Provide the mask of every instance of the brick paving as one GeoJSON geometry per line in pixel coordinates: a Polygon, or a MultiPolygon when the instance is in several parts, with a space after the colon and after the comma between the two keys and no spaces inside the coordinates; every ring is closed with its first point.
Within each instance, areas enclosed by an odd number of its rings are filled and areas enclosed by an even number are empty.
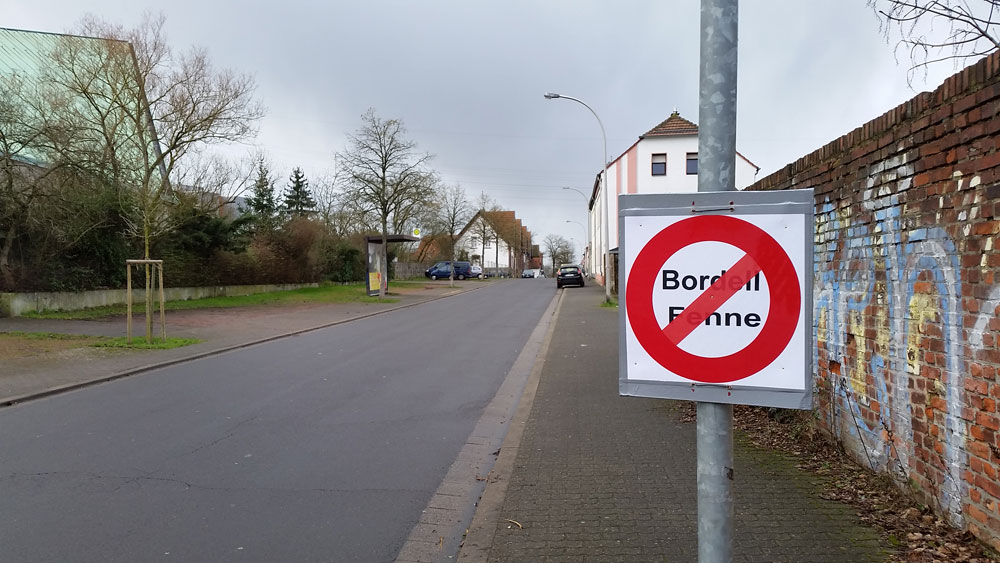
{"type": "MultiPolygon", "coordinates": [[[[604,296],[599,288],[567,289],[537,389],[499,513],[492,545],[483,551],[489,563],[685,562],[697,560],[695,422],[681,422],[679,403],[673,401],[619,397],[617,390],[617,311],[599,306],[604,296]]],[[[884,561],[890,552],[874,530],[863,525],[849,506],[820,498],[821,479],[796,469],[793,460],[737,442],[735,449],[735,531],[734,562],[853,562],[884,561]]]]}

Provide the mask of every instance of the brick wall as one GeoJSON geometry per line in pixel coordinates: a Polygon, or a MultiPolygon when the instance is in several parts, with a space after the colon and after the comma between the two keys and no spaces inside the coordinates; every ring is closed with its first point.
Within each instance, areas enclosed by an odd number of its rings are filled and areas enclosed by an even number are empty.
{"type": "Polygon", "coordinates": [[[902,486],[912,487],[953,524],[965,527],[995,547],[1000,547],[1000,416],[997,412],[1000,321],[996,312],[1000,299],[1000,124],[1000,54],[996,53],[946,80],[936,91],[919,95],[753,185],[754,191],[813,187],[816,199],[814,291],[816,402],[819,421],[863,464],[897,476],[902,486]]]}

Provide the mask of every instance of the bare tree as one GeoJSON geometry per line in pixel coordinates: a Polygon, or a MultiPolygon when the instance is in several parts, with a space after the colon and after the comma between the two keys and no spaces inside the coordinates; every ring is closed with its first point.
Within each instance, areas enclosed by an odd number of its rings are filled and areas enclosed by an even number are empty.
{"type": "Polygon", "coordinates": [[[18,284],[10,263],[10,255],[16,240],[31,230],[45,233],[44,244],[32,245],[33,260],[42,263],[51,252],[65,251],[75,245],[90,231],[104,225],[100,206],[99,187],[70,163],[59,159],[59,150],[73,134],[72,125],[60,122],[53,114],[52,104],[63,99],[50,97],[48,90],[35,81],[14,74],[0,77],[0,287],[13,291],[18,284]]]}
{"type": "Polygon", "coordinates": [[[317,219],[322,222],[328,235],[337,239],[343,239],[365,230],[355,208],[338,186],[341,177],[339,171],[330,176],[324,176],[315,181],[312,187],[313,195],[317,203],[316,210],[317,219]]]}
{"type": "Polygon", "coordinates": [[[901,49],[908,51],[911,63],[909,74],[911,81],[914,72],[935,63],[951,60],[958,66],[969,60],[981,57],[1000,47],[1000,31],[997,26],[1000,8],[1000,0],[868,0],[868,4],[879,19],[881,29],[888,40],[898,33],[897,52],[901,49]]]}
{"type": "Polygon", "coordinates": [[[53,56],[54,64],[45,76],[48,83],[70,96],[72,101],[63,108],[62,117],[90,134],[79,135],[66,158],[89,168],[118,193],[132,223],[131,231],[143,241],[144,257],[149,259],[151,241],[175,228],[167,209],[173,202],[172,184],[189,190],[221,193],[223,185],[192,185],[184,180],[229,182],[234,179],[216,159],[204,155],[212,144],[241,141],[252,137],[263,110],[253,97],[255,84],[250,76],[215,70],[204,50],[195,49],[176,57],[168,45],[164,31],[165,17],[148,15],[135,29],[127,29],[90,17],[84,19],[76,32],[85,37],[63,36],[53,56]]]}
{"type": "Polygon", "coordinates": [[[435,230],[447,236],[448,247],[446,251],[452,264],[449,280],[449,284],[453,286],[455,274],[454,262],[455,258],[455,245],[459,232],[469,221],[471,214],[471,206],[461,185],[444,186],[438,191],[435,204],[436,214],[435,222],[437,227],[435,230]]]}
{"type": "Polygon", "coordinates": [[[515,212],[496,208],[485,213],[486,218],[490,223],[494,241],[496,245],[495,249],[497,264],[499,264],[499,249],[500,243],[502,240],[507,250],[508,274],[513,276],[514,258],[514,251],[519,246],[520,232],[520,220],[516,219],[515,212]]]}
{"type": "Polygon", "coordinates": [[[374,218],[382,238],[380,251],[382,272],[379,297],[383,298],[386,292],[388,259],[387,240],[390,228],[401,230],[420,210],[432,202],[436,178],[426,167],[432,155],[417,152],[416,142],[405,138],[405,127],[399,119],[381,119],[371,108],[362,117],[362,127],[349,137],[349,148],[337,154],[338,163],[343,173],[342,190],[362,216],[374,218]]]}
{"type": "MultiPolygon", "coordinates": [[[[134,29],[126,29],[88,16],[77,29],[78,35],[62,36],[43,79],[54,92],[63,94],[64,103],[52,105],[62,122],[74,125],[74,138],[64,148],[61,158],[87,170],[118,195],[131,233],[142,240],[144,258],[149,259],[152,241],[176,228],[175,215],[169,212],[178,199],[184,199],[175,188],[183,187],[188,192],[220,194],[224,185],[194,185],[185,181],[228,183],[234,179],[218,161],[205,153],[213,144],[240,141],[253,136],[263,109],[254,99],[255,82],[249,76],[214,70],[205,51],[195,49],[176,57],[168,45],[163,30],[165,18],[148,16],[134,29]]],[[[147,340],[151,340],[150,294],[147,290],[147,340]]],[[[201,202],[220,200],[218,196],[195,198],[201,202]]],[[[147,265],[146,283],[149,290],[150,271],[147,265]]]]}
{"type": "Polygon", "coordinates": [[[0,276],[1,286],[12,292],[16,283],[9,261],[9,256],[15,239],[28,220],[37,200],[42,194],[46,170],[31,163],[30,149],[43,143],[44,130],[42,116],[31,109],[24,94],[27,85],[17,75],[0,78],[0,276]]]}
{"type": "Polygon", "coordinates": [[[476,204],[481,219],[475,223],[473,227],[473,236],[482,247],[482,252],[480,256],[482,261],[482,265],[485,269],[485,258],[486,244],[495,237],[491,223],[487,220],[486,213],[499,210],[497,203],[484,192],[481,192],[477,199],[476,204]]]}
{"type": "Polygon", "coordinates": [[[566,238],[560,235],[550,234],[545,237],[543,242],[546,253],[551,257],[553,270],[553,275],[558,270],[559,264],[571,262],[574,255],[572,245],[566,238]]]}

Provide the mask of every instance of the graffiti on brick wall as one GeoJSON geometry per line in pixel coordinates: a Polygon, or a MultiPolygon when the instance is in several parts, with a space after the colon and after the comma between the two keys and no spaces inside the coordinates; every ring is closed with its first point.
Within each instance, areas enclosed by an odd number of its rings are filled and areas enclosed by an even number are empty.
{"type": "Polygon", "coordinates": [[[961,271],[955,242],[943,228],[914,224],[904,216],[901,195],[910,188],[914,170],[904,153],[872,166],[860,205],[839,206],[826,200],[816,209],[815,324],[817,392],[830,395],[824,413],[828,427],[875,469],[896,472],[932,494],[953,524],[961,526],[963,498],[967,491],[961,475],[966,464],[965,443],[967,431],[962,417],[963,345],[980,345],[987,320],[980,319],[966,343],[962,341],[961,271]]]}

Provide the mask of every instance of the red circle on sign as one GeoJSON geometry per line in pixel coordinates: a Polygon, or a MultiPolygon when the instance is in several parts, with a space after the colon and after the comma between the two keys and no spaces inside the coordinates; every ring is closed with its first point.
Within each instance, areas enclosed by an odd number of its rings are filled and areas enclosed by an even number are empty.
{"type": "Polygon", "coordinates": [[[764,369],[782,353],[791,339],[798,323],[801,295],[798,278],[794,266],[782,247],[767,233],[751,223],[730,216],[708,215],[684,219],[665,228],[650,239],[638,254],[628,276],[626,290],[626,310],[633,331],[640,345],[658,364],[681,377],[704,383],[727,383],[746,378],[764,369]],[[770,303],[767,319],[756,338],[741,350],[723,357],[703,357],[688,353],[667,337],[657,321],[653,306],[653,289],[665,262],[679,250],[693,243],[715,241],[732,245],[744,251],[759,266],[767,281],[770,303]]]}

